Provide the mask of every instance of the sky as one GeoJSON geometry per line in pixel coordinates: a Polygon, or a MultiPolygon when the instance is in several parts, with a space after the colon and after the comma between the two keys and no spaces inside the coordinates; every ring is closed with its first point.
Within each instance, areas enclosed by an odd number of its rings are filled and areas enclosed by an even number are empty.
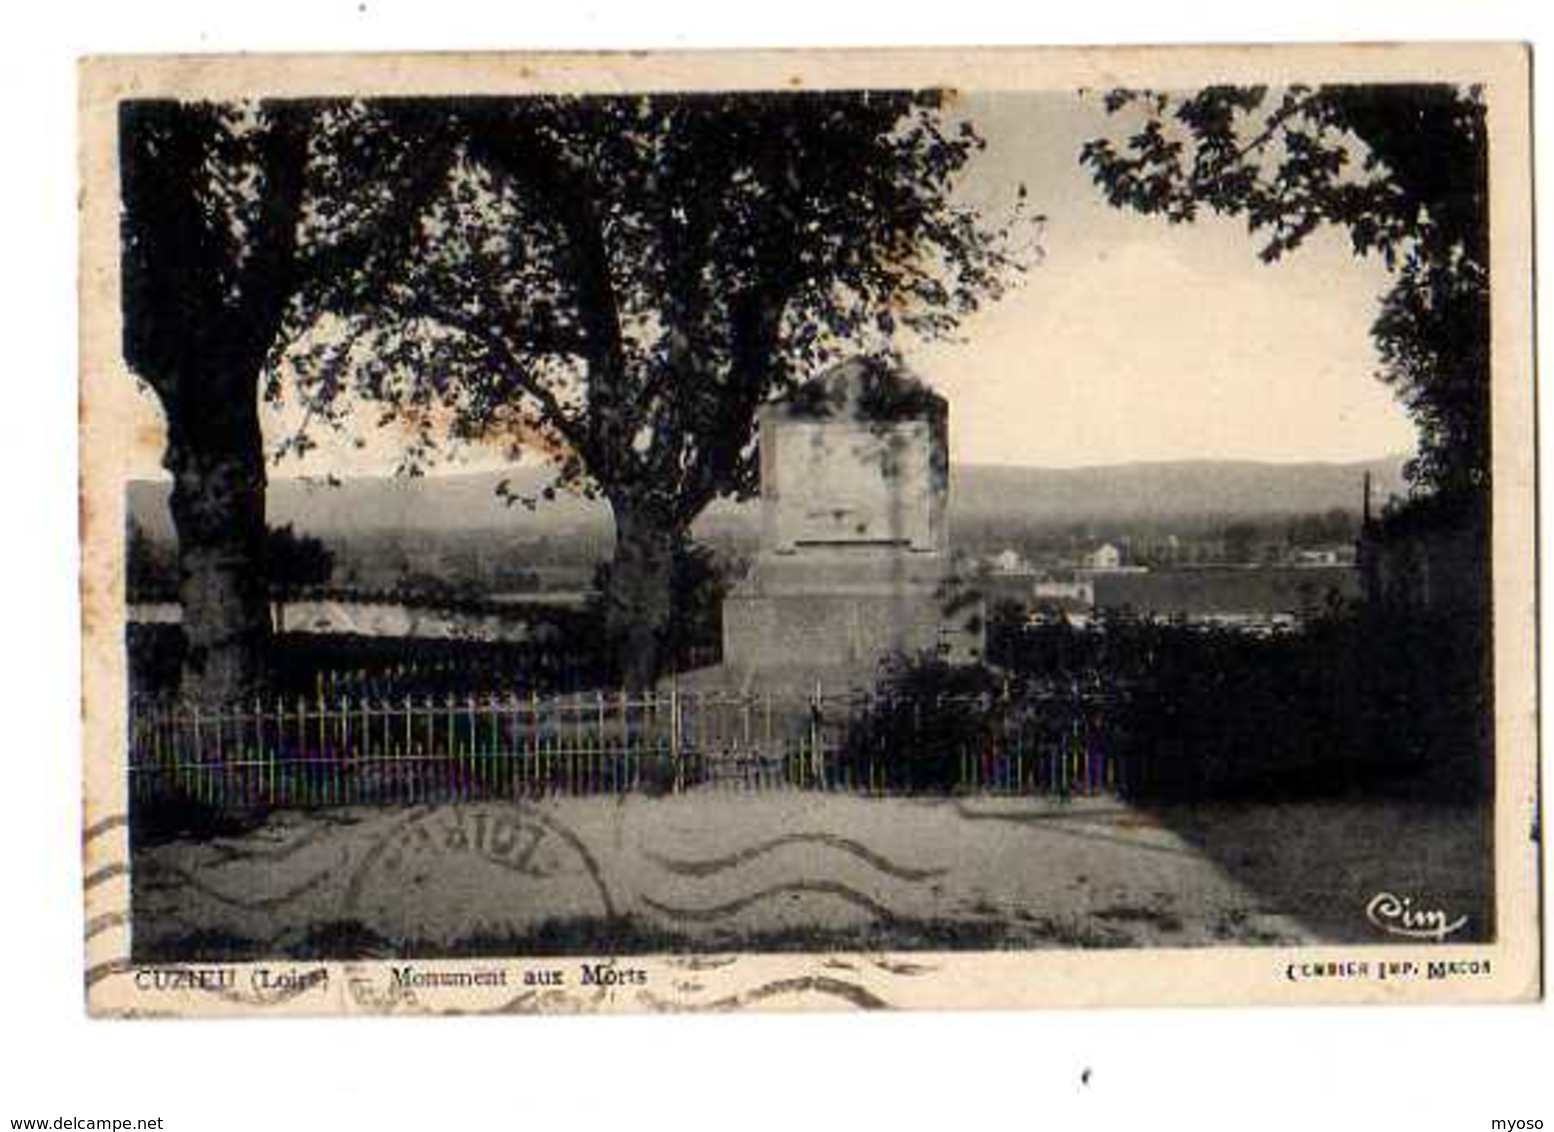
{"type": "Polygon", "coordinates": [[[1015,185],[1025,183],[1033,206],[1047,217],[1041,237],[1042,259],[1018,288],[963,327],[965,341],[909,349],[909,360],[951,402],[951,445],[959,461],[1059,467],[1174,459],[1352,460],[1414,450],[1413,424],[1375,373],[1378,364],[1368,332],[1388,276],[1378,260],[1356,260],[1341,233],[1324,231],[1275,266],[1261,263],[1243,221],[1208,217],[1180,226],[1109,207],[1077,160],[1086,139],[1119,131],[1095,96],[971,94],[963,107],[988,142],[965,186],[967,195],[992,210],[1008,208],[1015,185]]]}
{"type": "MultiPolygon", "coordinates": [[[[1242,221],[1208,217],[1180,226],[1110,208],[1077,161],[1084,140],[1118,130],[1093,94],[966,93],[956,105],[988,142],[968,166],[957,192],[963,200],[999,217],[1012,207],[1018,184],[1027,186],[1029,207],[1047,218],[1039,233],[1040,260],[1004,297],[967,320],[955,341],[899,343],[910,366],[950,401],[952,459],[965,463],[1065,467],[1166,460],[1350,461],[1413,451],[1414,427],[1381,381],[1368,330],[1388,277],[1378,261],[1354,258],[1341,233],[1321,232],[1277,265],[1262,265],[1242,221]]],[[[397,461],[394,433],[374,432],[362,448],[324,436],[310,456],[275,466],[277,475],[389,475],[397,461]]],[[[296,426],[294,414],[269,412],[265,430],[273,442],[296,426]]],[[[138,426],[160,428],[160,414],[147,394],[138,426]]],[[[502,466],[495,454],[445,468],[454,471],[502,466]]],[[[158,475],[154,460],[136,474],[158,475]]]]}

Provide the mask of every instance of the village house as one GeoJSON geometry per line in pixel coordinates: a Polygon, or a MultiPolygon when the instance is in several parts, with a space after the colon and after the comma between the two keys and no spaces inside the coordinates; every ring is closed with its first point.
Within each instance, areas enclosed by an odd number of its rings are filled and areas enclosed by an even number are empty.
{"type": "Polygon", "coordinates": [[[1114,543],[1107,542],[1085,555],[1085,564],[1091,571],[1111,571],[1121,568],[1123,557],[1121,549],[1114,543]]]}

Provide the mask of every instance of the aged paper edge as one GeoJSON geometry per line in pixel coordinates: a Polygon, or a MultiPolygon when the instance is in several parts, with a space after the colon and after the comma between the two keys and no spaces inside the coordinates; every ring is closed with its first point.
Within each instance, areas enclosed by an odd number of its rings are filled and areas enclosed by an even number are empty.
{"type": "MultiPolygon", "coordinates": [[[[866,1006],[941,1009],[1156,1005],[1526,1001],[1542,995],[1538,822],[1537,629],[1530,84],[1530,50],[1516,43],[1334,46],[1009,48],[813,51],[106,57],[83,60],[80,70],[80,470],[85,988],[90,1013],[116,1017],[266,1013],[618,1011],[751,1008],[789,1010],[866,1006]],[[863,956],[845,983],[824,967],[828,955],[752,954],[697,968],[703,989],[694,1002],[612,988],[587,998],[517,999],[478,990],[446,990],[413,1002],[354,992],[386,986],[390,961],[330,963],[327,989],[266,1002],[194,992],[149,994],[137,989],[131,964],[127,830],[122,486],[137,439],[118,427],[135,387],[120,355],[115,110],[120,98],[429,94],[916,87],[1015,91],[1123,86],[1190,87],[1206,83],[1444,81],[1481,84],[1489,107],[1491,224],[1494,506],[1493,583],[1497,792],[1495,802],[1496,943],[1483,945],[1286,947],[902,954],[894,958],[923,972],[902,978],[887,956],[863,956]],[[1292,962],[1489,961],[1490,975],[1462,981],[1291,980],[1292,962]]],[[[632,957],[654,986],[669,987],[686,958],[632,957]]],[[[243,987],[255,964],[236,964],[236,982],[243,987]]],[[[452,961],[417,964],[427,970],[460,968],[452,961]]]]}

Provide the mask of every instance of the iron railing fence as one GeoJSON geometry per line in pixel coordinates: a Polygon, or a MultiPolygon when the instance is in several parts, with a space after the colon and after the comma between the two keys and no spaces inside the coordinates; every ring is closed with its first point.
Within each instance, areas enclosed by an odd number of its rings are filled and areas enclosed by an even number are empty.
{"type": "Polygon", "coordinates": [[[873,794],[926,792],[1127,794],[1136,774],[1109,738],[1106,696],[1096,689],[1072,686],[1022,694],[917,698],[839,693],[692,691],[625,692],[384,698],[342,694],[265,700],[215,707],[160,701],[133,701],[129,723],[131,788],[135,799],[175,797],[224,806],[300,806],[579,794],[683,791],[689,789],[848,791],[873,794]]]}

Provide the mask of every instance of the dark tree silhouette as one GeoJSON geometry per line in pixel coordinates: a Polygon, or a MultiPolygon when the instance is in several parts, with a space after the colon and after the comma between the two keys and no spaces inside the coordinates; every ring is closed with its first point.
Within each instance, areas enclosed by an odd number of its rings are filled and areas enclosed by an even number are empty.
{"type": "Polygon", "coordinates": [[[139,521],[132,516],[127,521],[125,572],[127,598],[132,602],[163,600],[176,593],[177,573],[176,556],[172,547],[153,538],[139,521]]]}
{"type": "Polygon", "coordinates": [[[121,107],[124,350],[127,364],[159,397],[168,429],[164,465],[173,477],[171,511],[181,549],[179,591],[187,645],[183,690],[190,697],[222,699],[252,691],[261,683],[269,622],[264,571],[265,474],[257,395],[262,371],[291,299],[308,139],[308,118],[294,109],[268,105],[245,123],[229,106],[132,101],[121,107]],[[253,173],[252,186],[235,179],[244,170],[253,173]]]}
{"type": "Polygon", "coordinates": [[[1179,223],[1193,220],[1201,210],[1245,218],[1250,231],[1262,239],[1261,259],[1275,262],[1325,225],[1345,229],[1356,254],[1380,253],[1394,277],[1373,327],[1383,380],[1394,388],[1419,429],[1419,452],[1407,473],[1419,493],[1451,495],[1476,508],[1486,499],[1489,480],[1489,266],[1485,113],[1478,91],[1443,85],[1294,86],[1275,93],[1264,87],[1212,87],[1184,95],[1122,90],[1106,94],[1106,107],[1131,130],[1124,139],[1100,138],[1087,142],[1080,155],[1111,203],[1179,223]]]}
{"type": "MultiPolygon", "coordinates": [[[[1382,363],[1380,377],[1394,389],[1419,429],[1419,453],[1406,470],[1414,491],[1361,539],[1360,566],[1370,608],[1356,633],[1336,642],[1356,670],[1341,683],[1371,707],[1358,719],[1340,715],[1339,737],[1360,734],[1366,751],[1428,752],[1433,774],[1459,796],[1493,797],[1492,654],[1489,645],[1490,305],[1487,137],[1484,104],[1476,90],[1444,85],[1367,85],[1284,89],[1214,87],[1183,96],[1117,90],[1106,97],[1113,113],[1139,115],[1135,130],[1122,144],[1099,138],[1085,145],[1081,156],[1113,203],[1180,222],[1193,220],[1200,208],[1245,217],[1250,231],[1263,237],[1262,259],[1275,262],[1324,225],[1345,230],[1356,254],[1379,253],[1393,275],[1371,332],[1382,363]],[[1383,559],[1392,582],[1381,585],[1383,559]],[[1393,616],[1400,602],[1409,615],[1393,616]]],[[[1160,702],[1179,714],[1193,691],[1167,688],[1160,702]]],[[[1492,843],[1493,808],[1485,807],[1486,842],[1492,843]]],[[[1153,718],[1141,725],[1140,734],[1164,734],[1153,718]]],[[[1258,691],[1249,687],[1240,699],[1256,705],[1258,691]]],[[[1315,742],[1310,749],[1340,749],[1337,743],[1315,742]]]]}
{"type": "MultiPolygon", "coordinates": [[[[444,441],[494,443],[549,454],[559,475],[549,491],[574,489],[602,496],[612,508],[617,533],[605,611],[626,682],[639,687],[655,680],[673,607],[672,566],[693,519],[717,496],[749,493],[757,482],[754,417],[763,401],[860,347],[888,352],[898,327],[928,336],[945,335],[1025,264],[1022,203],[1012,201],[1009,222],[991,226],[953,200],[952,183],[982,142],[969,124],[955,123],[934,92],[523,98],[442,104],[459,144],[444,190],[424,216],[408,256],[386,257],[340,281],[330,307],[344,320],[291,358],[318,415],[341,412],[346,389],[388,406],[387,417],[411,432],[405,462],[413,468],[444,441]]],[[[390,121],[407,108],[387,102],[377,108],[390,121]]]]}
{"type": "Polygon", "coordinates": [[[327,584],[334,570],[334,556],[320,539],[306,535],[299,535],[290,523],[268,529],[266,555],[270,594],[274,610],[273,624],[276,632],[284,632],[284,605],[305,588],[327,584]]]}
{"type": "Polygon", "coordinates": [[[406,218],[419,214],[421,169],[442,169],[437,148],[408,124],[392,149],[378,144],[356,104],[322,102],[192,103],[131,99],[120,105],[120,134],[123,339],[126,364],[156,394],[166,421],[167,442],[163,462],[173,479],[171,512],[179,543],[179,591],[187,649],[180,691],[188,698],[218,700],[244,696],[263,685],[270,623],[264,562],[266,474],[259,410],[261,392],[278,393],[269,364],[289,339],[312,321],[311,300],[331,274],[397,250],[406,218]],[[417,152],[421,165],[402,160],[405,151],[417,152]]]}

